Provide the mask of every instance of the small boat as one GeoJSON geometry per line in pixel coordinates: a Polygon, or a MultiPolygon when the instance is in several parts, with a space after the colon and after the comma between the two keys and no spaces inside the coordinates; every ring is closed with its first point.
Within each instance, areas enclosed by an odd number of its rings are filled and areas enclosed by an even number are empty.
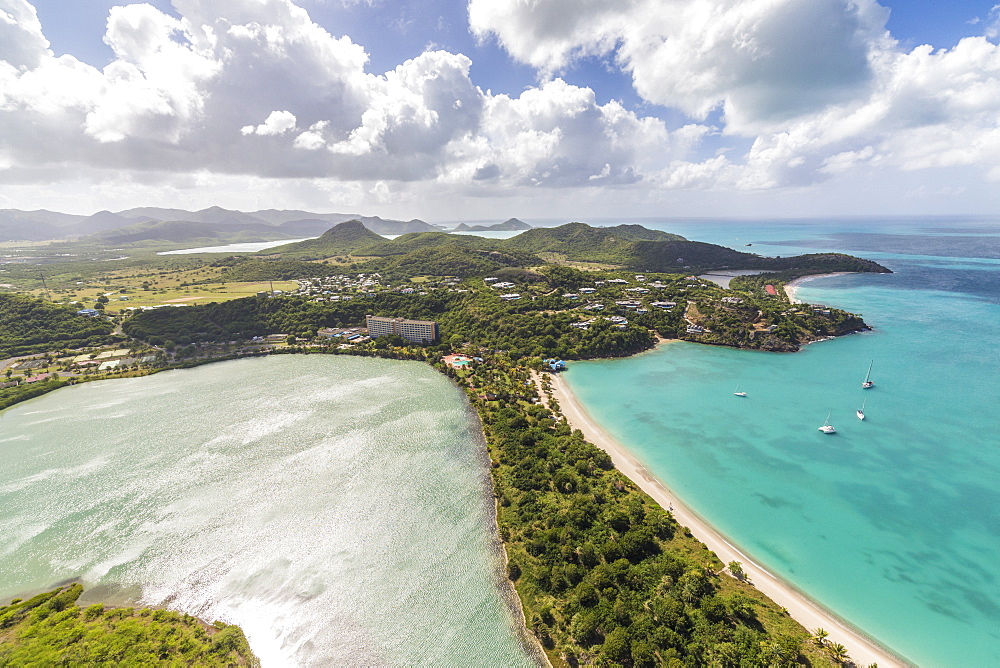
{"type": "Polygon", "coordinates": [[[830,415],[829,413],[823,425],[817,429],[825,434],[832,434],[836,433],[836,429],[830,424],[830,415]]]}
{"type": "Polygon", "coordinates": [[[752,243],[747,243],[744,245],[748,247],[752,246],[752,243]]]}
{"type": "Polygon", "coordinates": [[[865,420],[866,418],[864,411],[865,405],[865,401],[867,400],[863,400],[863,403],[861,408],[856,411],[856,414],[859,420],[865,420]]]}
{"type": "Polygon", "coordinates": [[[739,385],[738,384],[734,392],[734,395],[740,397],[746,397],[747,393],[746,392],[739,389],[739,385]]]}
{"type": "Polygon", "coordinates": [[[872,368],[873,360],[870,365],[864,381],[863,380],[862,387],[864,389],[869,389],[874,386],[874,382],[870,378],[870,373],[872,368]]]}

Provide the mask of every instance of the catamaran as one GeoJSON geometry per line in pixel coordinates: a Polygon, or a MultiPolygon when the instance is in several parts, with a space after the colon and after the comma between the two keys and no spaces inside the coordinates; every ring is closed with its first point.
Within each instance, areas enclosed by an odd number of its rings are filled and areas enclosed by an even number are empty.
{"type": "Polygon", "coordinates": [[[870,379],[870,375],[873,363],[872,359],[867,373],[865,379],[862,384],[862,389],[869,389],[874,386],[874,382],[870,379]]]}
{"type": "Polygon", "coordinates": [[[859,420],[865,420],[866,417],[864,412],[865,404],[866,400],[863,400],[863,403],[861,408],[856,411],[856,414],[859,420]]]}
{"type": "Polygon", "coordinates": [[[817,429],[825,434],[832,434],[836,433],[836,429],[830,424],[830,415],[829,413],[823,425],[817,429]]]}

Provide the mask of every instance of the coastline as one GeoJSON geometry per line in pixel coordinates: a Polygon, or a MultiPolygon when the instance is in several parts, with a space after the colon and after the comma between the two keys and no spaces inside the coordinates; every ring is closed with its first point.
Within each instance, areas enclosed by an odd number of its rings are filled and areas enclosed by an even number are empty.
{"type": "Polygon", "coordinates": [[[784,286],[785,293],[791,303],[796,304],[803,303],[801,300],[797,299],[796,295],[800,286],[804,283],[817,279],[847,275],[855,272],[832,272],[834,273],[817,274],[801,277],[788,282],[784,286]]]}
{"type": "Polygon", "coordinates": [[[752,560],[717,530],[687,506],[663,483],[657,479],[620,443],[608,434],[588,413],[573,393],[567,381],[558,374],[550,374],[552,397],[558,402],[562,414],[572,428],[581,430],[588,440],[608,453],[617,469],[631,480],[663,508],[670,511],[680,525],[688,528],[693,536],[702,542],[725,563],[736,560],[740,562],[749,582],[776,603],[787,610],[789,615],[810,631],[821,627],[830,633],[829,641],[843,644],[847,649],[853,662],[859,665],[877,664],[881,667],[904,667],[910,665],[873,641],[752,560]]]}

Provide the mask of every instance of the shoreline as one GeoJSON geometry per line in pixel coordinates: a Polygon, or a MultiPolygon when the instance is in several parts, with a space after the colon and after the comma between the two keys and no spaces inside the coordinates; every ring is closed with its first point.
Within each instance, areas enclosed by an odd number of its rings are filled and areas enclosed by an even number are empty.
{"type": "Polygon", "coordinates": [[[905,667],[911,665],[879,645],[843,620],[755,562],[715,528],[683,503],[677,495],[659,480],[620,443],[606,432],[589,414],[573,393],[567,381],[558,374],[551,374],[552,397],[558,402],[562,414],[572,428],[581,430],[586,439],[609,454],[616,468],[663,508],[671,512],[678,524],[689,529],[692,535],[714,552],[725,565],[734,560],[740,562],[749,582],[757,589],[783,608],[810,633],[818,627],[830,632],[829,641],[841,643],[848,649],[852,662],[859,665],[877,664],[881,667],[905,667]]]}
{"type": "Polygon", "coordinates": [[[796,304],[804,303],[796,297],[799,288],[802,284],[816,279],[848,275],[855,272],[832,272],[834,273],[818,274],[804,276],[785,283],[784,288],[785,293],[791,303],[796,304]]]}

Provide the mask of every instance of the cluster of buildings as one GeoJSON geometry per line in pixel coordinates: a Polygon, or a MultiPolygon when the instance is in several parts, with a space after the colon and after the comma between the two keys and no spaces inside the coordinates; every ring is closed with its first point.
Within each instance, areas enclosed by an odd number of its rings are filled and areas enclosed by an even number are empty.
{"type": "Polygon", "coordinates": [[[323,277],[300,279],[295,280],[298,287],[294,294],[313,296],[315,301],[340,301],[350,299],[350,295],[342,295],[338,293],[349,293],[372,294],[386,287],[382,285],[380,273],[371,274],[343,275],[331,275],[323,277]]]}

